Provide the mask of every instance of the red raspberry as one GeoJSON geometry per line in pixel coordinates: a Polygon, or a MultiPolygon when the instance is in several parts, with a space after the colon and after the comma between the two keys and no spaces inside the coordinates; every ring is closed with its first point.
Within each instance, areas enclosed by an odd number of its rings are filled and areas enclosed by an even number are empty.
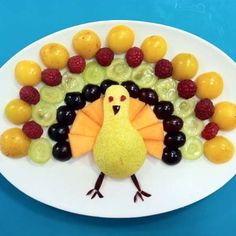
{"type": "Polygon", "coordinates": [[[203,99],[201,100],[196,104],[195,109],[195,113],[196,117],[202,120],[205,120],[210,118],[214,113],[214,106],[211,100],[209,99],[203,99]]]}
{"type": "Polygon", "coordinates": [[[37,123],[33,121],[29,121],[25,123],[22,128],[23,132],[31,139],[35,139],[40,138],[43,133],[43,130],[41,126],[37,123]]]}
{"type": "Polygon", "coordinates": [[[44,70],[43,70],[41,74],[41,78],[44,83],[50,86],[56,86],[60,84],[62,79],[62,76],[59,70],[57,69],[52,69],[48,68],[44,70]]]}
{"type": "Polygon", "coordinates": [[[162,59],[158,61],[155,66],[155,75],[160,78],[163,79],[161,78],[166,78],[171,76],[173,71],[173,67],[172,64],[169,60],[165,59],[162,59]]]}
{"type": "Polygon", "coordinates": [[[196,94],[197,87],[194,81],[193,81],[189,79],[185,79],[187,80],[183,80],[178,83],[178,88],[177,86],[178,94],[179,96],[185,99],[188,99],[192,97],[196,94]]]}
{"type": "Polygon", "coordinates": [[[114,52],[109,48],[100,48],[96,54],[96,56],[95,56],[98,63],[103,66],[109,66],[112,62],[114,58],[114,52]]]}
{"type": "Polygon", "coordinates": [[[219,128],[217,124],[213,122],[211,122],[207,124],[204,129],[201,133],[201,135],[204,139],[209,140],[215,137],[217,134],[219,130],[219,128]]]}
{"type": "Polygon", "coordinates": [[[144,57],[143,53],[141,49],[137,47],[133,47],[129,49],[126,54],[126,59],[127,63],[129,66],[134,68],[138,66],[142,63],[144,57]]]}
{"type": "Polygon", "coordinates": [[[84,71],[86,64],[86,62],[84,58],[80,56],[74,56],[70,58],[69,59],[67,65],[70,72],[73,73],[82,73],[84,71]]]}
{"type": "Polygon", "coordinates": [[[20,98],[24,101],[30,104],[33,104],[34,105],[38,103],[40,99],[40,95],[37,89],[31,86],[25,86],[21,88],[19,94],[20,98]]]}

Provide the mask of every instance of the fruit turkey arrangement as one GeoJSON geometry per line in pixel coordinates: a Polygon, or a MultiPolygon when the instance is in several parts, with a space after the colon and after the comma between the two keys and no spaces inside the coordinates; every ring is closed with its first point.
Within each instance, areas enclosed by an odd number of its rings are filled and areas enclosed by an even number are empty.
{"type": "Polygon", "coordinates": [[[36,62],[29,60],[23,60],[17,63],[15,70],[16,81],[22,86],[19,92],[19,98],[10,101],[5,108],[5,117],[14,124],[23,126],[8,129],[0,135],[0,151],[8,157],[17,158],[28,156],[32,162],[43,164],[53,157],[59,161],[67,161],[72,158],[80,157],[91,152],[100,173],[94,187],[86,194],[92,197],[103,197],[100,189],[105,175],[115,178],[131,178],[137,190],[133,200],[136,201],[152,195],[142,190],[135,174],[144,164],[147,154],[161,160],[168,165],[178,164],[182,158],[189,160],[196,160],[204,156],[210,161],[217,164],[224,163],[230,160],[234,154],[234,145],[226,138],[218,134],[219,130],[226,131],[233,130],[236,126],[236,105],[226,101],[213,104],[212,100],[220,95],[223,91],[224,83],[220,74],[212,71],[197,75],[198,69],[198,60],[192,53],[180,53],[170,60],[164,57],[167,51],[167,42],[161,35],[148,36],[142,43],[140,48],[134,45],[135,35],[131,28],[124,25],[119,25],[112,28],[108,34],[106,41],[107,47],[101,48],[101,42],[98,35],[93,30],[82,30],[75,34],[72,40],[72,44],[76,55],[70,57],[69,53],[63,45],[54,42],[44,45],[40,50],[40,58],[46,68],[41,68],[36,62]]]}

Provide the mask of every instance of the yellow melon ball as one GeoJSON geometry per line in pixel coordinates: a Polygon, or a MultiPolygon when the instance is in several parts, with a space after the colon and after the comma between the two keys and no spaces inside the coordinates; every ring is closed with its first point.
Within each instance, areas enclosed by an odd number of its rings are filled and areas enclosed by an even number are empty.
{"type": "Polygon", "coordinates": [[[173,68],[173,72],[172,77],[177,80],[179,80],[192,79],[196,74],[198,70],[198,62],[196,58],[193,54],[187,53],[181,53],[177,55],[176,55],[172,61],[173,68]]]}
{"type": "Polygon", "coordinates": [[[206,98],[213,99],[217,97],[221,94],[223,90],[224,84],[222,77],[218,73],[214,72],[206,72],[208,73],[204,73],[198,76],[196,80],[197,89],[197,93],[196,93],[199,98],[206,98]]]}
{"type": "Polygon", "coordinates": [[[166,40],[162,37],[158,35],[153,35],[148,37],[142,42],[141,48],[144,54],[144,60],[148,62],[152,63],[156,62],[164,57],[167,51],[167,44],[166,40]]]}
{"type": "Polygon", "coordinates": [[[3,133],[0,138],[0,146],[1,152],[5,155],[9,157],[16,158],[22,157],[27,155],[30,144],[30,140],[23,132],[20,128],[10,128],[3,133]]]}
{"type": "Polygon", "coordinates": [[[235,127],[236,129],[236,105],[230,102],[221,102],[217,104],[216,103],[214,113],[211,119],[213,122],[217,123],[217,124],[221,130],[229,131],[234,129],[235,127]]]}
{"type": "Polygon", "coordinates": [[[18,125],[21,124],[25,123],[27,121],[31,118],[32,112],[31,106],[22,100],[20,99],[15,99],[11,101],[10,101],[5,108],[5,114],[8,119],[13,123],[18,125]]]}
{"type": "Polygon", "coordinates": [[[15,76],[18,83],[25,86],[27,85],[30,86],[34,86],[38,84],[41,80],[41,69],[39,65],[35,62],[30,60],[23,60],[19,62],[18,62],[15,68],[15,76]]]}
{"type": "Polygon", "coordinates": [[[228,161],[233,157],[234,151],[234,147],[232,143],[226,138],[222,136],[216,136],[216,137],[204,143],[204,155],[212,162],[217,164],[224,163],[228,161]]]}
{"type": "Polygon", "coordinates": [[[67,49],[62,45],[57,43],[48,43],[40,49],[40,55],[41,59],[45,66],[49,68],[60,69],[66,67],[68,59],[69,59],[69,53],[67,49]]]}
{"type": "Polygon", "coordinates": [[[72,41],[72,43],[73,47],[77,54],[85,58],[85,59],[89,59],[95,56],[96,52],[98,51],[101,46],[101,42],[99,37],[94,31],[90,30],[82,30],[75,34],[72,41]]]}

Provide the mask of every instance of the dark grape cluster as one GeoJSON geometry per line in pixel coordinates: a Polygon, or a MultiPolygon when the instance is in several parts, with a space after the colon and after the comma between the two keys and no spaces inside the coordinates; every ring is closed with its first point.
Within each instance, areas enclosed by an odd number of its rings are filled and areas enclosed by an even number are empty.
{"type": "Polygon", "coordinates": [[[180,131],[183,126],[183,121],[180,117],[173,115],[174,107],[172,103],[168,101],[160,101],[155,105],[153,110],[155,114],[158,118],[163,120],[163,127],[166,132],[165,138],[164,139],[164,143],[166,147],[164,148],[162,157],[162,161],[169,165],[173,165],[178,163],[181,161],[182,157],[181,151],[178,148],[184,145],[186,140],[184,133],[180,131]]]}
{"type": "MultiPolygon", "coordinates": [[[[83,108],[86,104],[86,99],[84,94],[79,92],[71,92],[66,94],[65,99],[64,98],[65,105],[60,106],[57,110],[57,114],[56,118],[58,123],[51,125],[48,130],[48,135],[52,140],[56,141],[55,145],[53,147],[53,152],[52,152],[55,159],[61,161],[66,161],[70,159],[72,157],[70,145],[68,141],[69,126],[73,123],[76,116],[76,111],[83,108]]],[[[92,93],[94,94],[94,89],[92,93]]]]}
{"type": "MultiPolygon", "coordinates": [[[[48,136],[53,140],[57,142],[53,147],[53,151],[52,153],[55,159],[59,160],[60,161],[65,161],[70,159],[72,155],[69,143],[67,140],[68,139],[69,127],[73,122],[75,118],[76,114],[74,108],[75,104],[71,104],[71,95],[67,96],[66,95],[65,101],[67,105],[63,105],[58,108],[57,111],[57,121],[58,123],[51,125],[48,130],[48,136]],[[67,104],[67,98],[69,102],[69,104],[67,104]]],[[[75,100],[78,106],[78,102],[79,98],[75,99],[75,100]]],[[[80,100],[81,102],[81,107],[84,101],[80,100]]],[[[72,96],[75,97],[75,95],[72,96]]]]}

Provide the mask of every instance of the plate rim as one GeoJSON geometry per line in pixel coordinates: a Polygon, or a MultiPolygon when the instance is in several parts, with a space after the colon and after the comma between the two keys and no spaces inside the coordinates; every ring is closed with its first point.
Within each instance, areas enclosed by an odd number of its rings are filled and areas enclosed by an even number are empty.
{"type": "MultiPolygon", "coordinates": [[[[39,41],[44,40],[56,34],[61,33],[68,30],[72,30],[78,27],[86,27],[103,24],[110,24],[114,23],[121,24],[130,24],[134,23],[143,25],[144,24],[153,25],[161,28],[170,30],[178,33],[185,34],[199,41],[216,51],[223,56],[225,60],[232,65],[236,70],[236,64],[232,58],[223,51],[211,43],[204,39],[196,35],[182,29],[162,24],[151,22],[136,20],[103,20],[101,21],[92,21],[81,24],[76,25],[66,28],[59,30],[50,34],[48,34],[31,43],[25,47],[21,49],[4,63],[0,68],[0,73],[2,72],[3,68],[7,67],[11,60],[18,56],[18,55],[31,48],[35,46],[39,41]]],[[[188,204],[187,205],[183,204],[176,208],[175,209],[162,212],[156,212],[152,211],[151,213],[142,213],[139,215],[134,215],[128,214],[130,215],[117,216],[109,214],[99,215],[95,213],[93,214],[87,213],[83,211],[81,212],[74,209],[70,208],[65,209],[64,207],[59,204],[55,204],[41,197],[40,199],[33,195],[24,191],[24,189],[19,187],[15,185],[13,180],[8,176],[7,171],[4,171],[0,164],[0,172],[5,179],[17,189],[24,194],[29,197],[41,203],[51,207],[56,208],[63,211],[86,216],[104,218],[114,218],[118,219],[125,218],[133,218],[146,217],[150,216],[157,215],[173,211],[183,208],[198,202],[203,199],[211,195],[219,190],[231,180],[235,176],[236,172],[231,176],[227,178],[227,181],[220,185],[215,189],[197,200],[188,204]]]]}

